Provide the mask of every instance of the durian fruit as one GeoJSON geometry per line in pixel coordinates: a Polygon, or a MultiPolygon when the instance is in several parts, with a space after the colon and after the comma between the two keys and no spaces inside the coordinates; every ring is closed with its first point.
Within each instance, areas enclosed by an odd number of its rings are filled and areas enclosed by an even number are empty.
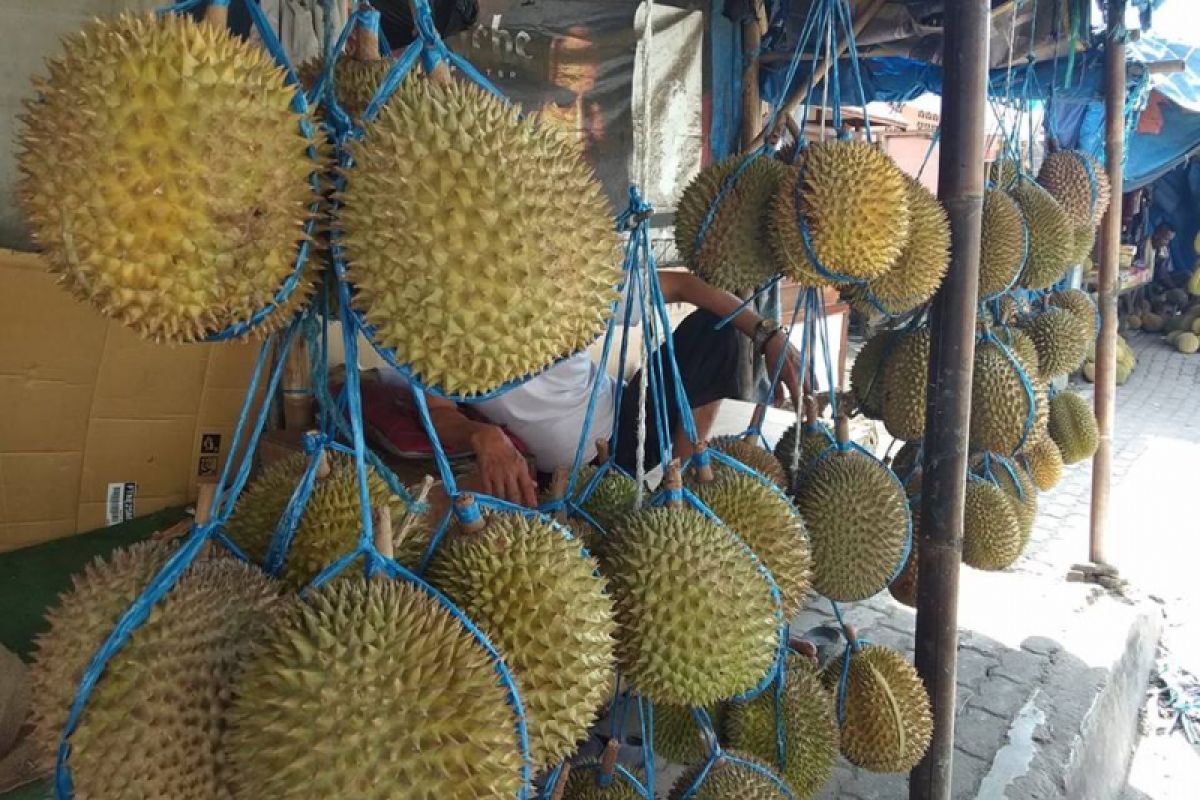
{"type": "MultiPolygon", "coordinates": [[[[362,528],[357,471],[352,457],[330,451],[326,456],[330,473],[316,479],[287,553],[283,578],[292,586],[303,586],[336,559],[354,549],[362,528]]],[[[261,564],[265,561],[277,525],[309,462],[309,456],[297,453],[271,464],[244,491],[226,525],[225,532],[251,559],[261,564]]],[[[373,469],[368,470],[368,489],[373,507],[389,504],[393,526],[398,526],[408,508],[373,469]]],[[[423,553],[429,532],[428,520],[422,520],[397,547],[398,562],[413,566],[423,553]]]]}
{"type": "Polygon", "coordinates": [[[965,489],[963,539],[963,562],[972,567],[983,570],[1001,570],[1011,565],[1021,553],[1024,541],[1019,520],[1011,499],[1000,487],[982,478],[971,476],[965,489]]]}
{"type": "Polygon", "coordinates": [[[1006,290],[1013,285],[1022,269],[1026,253],[1026,239],[1029,234],[1026,222],[1019,206],[1008,194],[998,189],[988,189],[985,194],[983,208],[979,287],[980,300],[992,297],[1006,290]]]}
{"type": "Polygon", "coordinates": [[[800,429],[799,442],[799,461],[793,473],[792,460],[795,455],[797,428],[795,424],[791,425],[781,436],[775,447],[774,454],[785,470],[789,490],[794,489],[797,483],[821,454],[836,444],[834,433],[824,422],[805,423],[800,429]]]}
{"type": "Polygon", "coordinates": [[[917,441],[925,435],[926,393],[928,379],[930,336],[929,328],[920,328],[902,334],[889,356],[884,374],[883,420],[889,434],[904,441],[917,441]]]}
{"type": "Polygon", "coordinates": [[[1147,313],[1142,315],[1141,322],[1141,328],[1147,332],[1156,333],[1161,332],[1165,325],[1165,319],[1161,314],[1155,313],[1147,313]]]}
{"type": "Polygon", "coordinates": [[[614,676],[614,623],[612,601],[606,594],[596,560],[581,553],[578,543],[564,537],[546,518],[515,513],[487,514],[482,533],[461,532],[442,542],[429,567],[426,578],[472,619],[500,652],[512,672],[525,708],[531,758],[536,768],[551,766],[575,751],[611,690],[614,676]]]}
{"type": "Polygon", "coordinates": [[[843,292],[858,311],[868,314],[877,308],[889,316],[898,316],[914,309],[930,300],[942,283],[949,266],[950,231],[947,214],[938,199],[916,179],[905,175],[910,220],[908,240],[891,269],[859,286],[852,285],[843,287],[843,292]]]}
{"type": "Polygon", "coordinates": [[[990,462],[985,470],[984,454],[976,454],[971,463],[973,473],[991,480],[1002,490],[1009,499],[1017,518],[1021,534],[1021,549],[1023,550],[1031,535],[1038,508],[1037,489],[1026,468],[997,454],[986,454],[990,462]]]}
{"type": "Polygon", "coordinates": [[[1051,305],[1071,312],[1086,331],[1086,337],[1089,343],[1094,342],[1097,331],[1096,307],[1088,294],[1078,289],[1067,289],[1054,292],[1047,297],[1048,301],[1051,305]]]}
{"type": "Polygon", "coordinates": [[[1071,259],[1071,265],[1084,265],[1088,263],[1095,247],[1097,235],[1097,228],[1089,223],[1073,228],[1073,249],[1071,259]]]}
{"type": "Polygon", "coordinates": [[[897,451],[891,462],[891,469],[902,482],[922,469],[921,459],[923,441],[905,442],[897,451]]]}
{"type": "MultiPolygon", "coordinates": [[[[344,55],[335,64],[333,75],[338,103],[346,114],[353,120],[359,121],[394,63],[394,59],[384,58],[370,60],[344,55]]],[[[311,90],[319,78],[325,63],[319,56],[300,64],[297,70],[299,82],[307,90],[311,90]]],[[[316,106],[323,105],[324,97],[317,97],[316,106]]]]}
{"type": "Polygon", "coordinates": [[[1045,437],[1023,450],[1022,454],[1030,475],[1038,489],[1042,491],[1048,491],[1054,488],[1061,480],[1063,468],[1063,461],[1061,453],[1057,445],[1052,438],[1045,437]]]}
{"type": "Polygon", "coordinates": [[[856,356],[851,369],[851,390],[858,404],[858,410],[865,416],[872,419],[881,419],[883,412],[884,390],[884,364],[889,358],[897,340],[896,332],[884,329],[877,332],[866,342],[856,356]]]}
{"type": "MultiPolygon", "coordinates": [[[[588,761],[571,767],[560,800],[644,800],[641,793],[621,776],[614,774],[608,786],[601,786],[598,781],[603,765],[596,761],[588,761]]],[[[658,710],[656,707],[656,728],[658,710]]]]}
{"type": "Polygon", "coordinates": [[[779,634],[776,604],[764,577],[743,545],[728,530],[691,508],[652,508],[635,512],[622,521],[605,553],[604,570],[615,607],[618,626],[617,656],[621,673],[633,689],[654,702],[687,706],[705,705],[754,689],[775,663],[779,634]]]}
{"type": "Polygon", "coordinates": [[[235,777],[235,799],[273,797],[281,800],[384,797],[443,798],[450,800],[515,797],[522,786],[522,761],[514,712],[486,650],[450,612],[417,586],[400,581],[348,578],[307,593],[246,664],[236,687],[224,748],[235,777]]]}
{"type": "Polygon", "coordinates": [[[1074,464],[1092,458],[1099,444],[1099,434],[1097,422],[1092,407],[1080,395],[1065,390],[1057,394],[1050,401],[1048,428],[1050,436],[1060,450],[1064,464],[1074,464]]]}
{"type": "MultiPolygon", "coordinates": [[[[654,747],[656,755],[676,764],[693,764],[705,760],[709,754],[708,746],[694,717],[691,708],[667,704],[654,704],[654,747]]],[[[722,703],[706,708],[714,728],[714,732],[719,736],[725,725],[727,714],[727,705],[722,703]]]]}
{"type": "Polygon", "coordinates": [[[855,140],[813,143],[806,147],[797,165],[792,167],[780,184],[767,222],[768,239],[780,271],[803,286],[827,285],[838,279],[825,276],[810,259],[800,222],[806,227],[813,253],[826,273],[852,280],[867,280],[881,276],[894,267],[910,235],[909,201],[905,173],[881,150],[868,142],[855,140]]]}
{"type": "Polygon", "coordinates": [[[848,449],[826,454],[817,462],[797,491],[796,503],[808,530],[813,562],[813,588],[822,595],[837,602],[851,602],[866,599],[884,588],[898,568],[909,532],[910,516],[904,491],[892,473],[874,458],[856,450],[848,449]]]}
{"type": "Polygon", "coordinates": [[[1003,326],[992,329],[993,335],[1013,353],[1029,376],[1035,379],[1041,376],[1038,367],[1038,350],[1033,340],[1023,329],[1003,326]]]}
{"type": "Polygon", "coordinates": [[[1088,351],[1088,346],[1094,339],[1088,335],[1088,329],[1072,311],[1056,307],[1045,310],[1036,315],[1027,326],[1027,331],[1037,350],[1039,376],[1047,380],[1067,375],[1079,368],[1085,359],[1088,351]]]}
{"type": "Polygon", "coordinates": [[[989,165],[988,176],[988,181],[1003,190],[1008,189],[1018,178],[1021,172],[1020,164],[1015,160],[1008,158],[996,160],[989,165]]]}
{"type": "MultiPolygon", "coordinates": [[[[845,688],[844,717],[840,729],[841,752],[852,764],[874,772],[908,772],[925,755],[933,732],[929,696],[915,669],[898,652],[879,645],[866,645],[852,649],[845,688]]],[[[824,684],[835,692],[841,678],[845,654],[828,664],[823,673],[824,684]]]]}
{"type": "Polygon", "coordinates": [[[918,552],[917,541],[919,537],[921,512],[918,504],[914,503],[912,508],[913,530],[913,541],[905,565],[897,576],[888,586],[888,591],[897,602],[911,608],[916,608],[919,576],[918,569],[918,552]]]}
{"type": "Polygon", "coordinates": [[[1105,170],[1091,157],[1079,151],[1069,150],[1058,150],[1047,155],[1039,169],[1037,180],[1062,206],[1075,226],[1096,225],[1106,210],[1109,202],[1109,184],[1105,170]]]}
{"type": "MultiPolygon", "coordinates": [[[[311,142],[299,129],[303,118],[290,108],[295,93],[265,48],[182,15],[125,14],[93,23],[65,39],[63,53],[48,62],[49,77],[35,81],[36,97],[27,103],[18,148],[19,196],[34,238],[60,282],[77,297],[146,338],[163,342],[189,342],[242,322],[269,305],[292,271],[314,194],[308,178],[314,167],[306,151],[311,142]]],[[[284,325],[310,292],[309,280],[302,280],[285,307],[268,316],[257,329],[264,332],[284,325]]]]}
{"type": "Polygon", "coordinates": [[[1007,454],[1014,453],[1028,436],[1036,421],[1036,394],[1031,398],[1030,392],[1034,387],[1017,360],[1001,343],[983,340],[976,345],[971,401],[970,446],[972,450],[989,451],[1007,454]]]}
{"type": "Polygon", "coordinates": [[[757,157],[744,167],[745,154],[736,154],[706,168],[690,182],[681,195],[675,217],[675,238],[677,249],[688,268],[708,283],[722,289],[736,292],[756,288],[774,275],[774,261],[766,242],[763,222],[775,192],[787,171],[784,163],[771,158],[757,157]],[[738,173],[718,205],[701,241],[700,234],[703,223],[726,182],[734,173],[738,173]]]}
{"type": "Polygon", "coordinates": [[[1200,337],[1189,331],[1180,334],[1175,343],[1176,348],[1180,353],[1189,354],[1193,354],[1200,350],[1200,337]]]}
{"type": "MultiPolygon", "coordinates": [[[[229,776],[221,748],[232,678],[283,608],[276,584],[256,569],[230,557],[197,559],[183,574],[106,666],[70,739],[69,766],[78,800],[130,800],[153,797],[186,800],[230,799],[229,776]]],[[[38,638],[30,674],[32,738],[47,770],[53,769],[57,747],[79,682],[92,657],[118,621],[173,553],[167,544],[146,542],[113,552],[107,559],[94,561],[73,579],[73,585],[47,615],[50,628],[38,638]]]]}
{"type": "Polygon", "coordinates": [[[340,218],[357,307],[364,311],[378,344],[395,350],[423,383],[457,395],[477,395],[546,368],[558,358],[585,348],[606,328],[622,273],[609,211],[600,186],[576,144],[554,129],[521,115],[518,108],[463,80],[439,83],[412,76],[401,85],[364,136],[349,145],[355,166],[348,169],[340,218]]]}
{"type": "Polygon", "coordinates": [[[1038,184],[1028,180],[1021,180],[1010,190],[1010,194],[1020,207],[1030,231],[1029,256],[1020,280],[1023,286],[1030,289],[1045,289],[1060,280],[1070,264],[1075,245],[1074,234],[1068,215],[1054,198],[1038,184]]]}
{"type": "MultiPolygon", "coordinates": [[[[749,467],[781,488],[786,488],[786,476],[782,465],[773,453],[739,436],[721,436],[710,441],[709,446],[749,467]]],[[[712,459],[711,463],[715,472],[736,471],[716,459],[712,459]]]]}
{"type": "MultiPolygon", "coordinates": [[[[616,469],[607,469],[593,491],[581,505],[582,510],[603,528],[603,534],[581,517],[571,517],[566,524],[579,536],[589,550],[598,555],[603,546],[605,535],[614,528],[621,518],[635,509],[637,504],[637,485],[635,480],[616,469]]],[[[593,478],[597,467],[585,465],[580,471],[575,483],[577,500],[593,478]]]]}
{"type": "Polygon", "coordinates": [[[746,800],[785,800],[792,796],[783,779],[767,766],[750,757],[728,750],[708,770],[696,792],[689,791],[707,767],[707,763],[697,765],[680,776],[672,788],[668,800],[746,800]]]}
{"type": "Polygon", "coordinates": [[[1140,315],[1134,314],[1128,316],[1126,319],[1126,323],[1129,330],[1132,331],[1140,330],[1142,327],[1142,319],[1140,315]]]}
{"type": "Polygon", "coordinates": [[[747,474],[727,474],[711,482],[698,485],[694,491],[703,503],[754,552],[771,574],[780,592],[783,615],[788,620],[801,610],[809,592],[811,561],[803,520],[785,495],[747,474]]]}
{"type": "MultiPolygon", "coordinates": [[[[781,773],[798,800],[805,800],[814,796],[831,778],[838,753],[839,737],[833,697],[822,683],[816,667],[805,657],[789,654],[785,663],[782,694],[779,704],[784,740],[784,758],[781,773]]],[[[778,757],[775,686],[752,700],[731,705],[728,723],[728,746],[768,764],[777,764],[778,757]]]]}

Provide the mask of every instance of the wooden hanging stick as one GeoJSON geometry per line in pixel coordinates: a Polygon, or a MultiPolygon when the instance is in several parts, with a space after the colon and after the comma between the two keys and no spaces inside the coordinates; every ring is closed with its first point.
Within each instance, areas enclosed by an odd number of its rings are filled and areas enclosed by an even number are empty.
{"type": "MultiPolygon", "coordinates": [[[[714,472],[712,468],[711,462],[702,462],[697,462],[696,473],[698,481],[703,484],[711,483],[715,478],[714,472]]],[[[707,451],[709,443],[701,441],[695,446],[695,454],[698,455],[707,451]]]]}
{"type": "Polygon", "coordinates": [[[223,30],[228,28],[228,5],[209,2],[205,9],[204,18],[204,22],[218,29],[223,30]]]}
{"type": "MultiPolygon", "coordinates": [[[[556,501],[565,499],[570,476],[569,468],[560,466],[555,469],[552,475],[552,479],[550,489],[550,495],[552,500],[556,501]]],[[[561,524],[565,524],[567,520],[567,515],[565,507],[559,507],[553,514],[553,518],[561,524]]]]}
{"type": "MultiPolygon", "coordinates": [[[[682,479],[680,469],[680,463],[678,459],[673,459],[669,464],[666,469],[664,480],[664,487],[669,491],[674,492],[682,489],[682,479]]],[[[682,507],[682,501],[677,499],[669,499],[666,503],[667,508],[677,509],[682,507]]]]}
{"type": "MultiPolygon", "coordinates": [[[[437,63],[432,72],[427,77],[436,84],[448,84],[453,80],[446,60],[442,57],[437,63]]],[[[410,11],[413,19],[414,31],[416,33],[418,12],[416,0],[409,0],[410,11]]]]}
{"type": "Polygon", "coordinates": [[[571,762],[565,761],[562,766],[554,790],[550,796],[550,800],[562,800],[569,778],[571,770],[571,762]]]}
{"type": "MultiPolygon", "coordinates": [[[[393,547],[401,546],[407,539],[412,529],[423,515],[410,507],[400,524],[396,529],[392,538],[393,547]]],[[[416,504],[423,504],[427,502],[435,482],[434,477],[426,475],[415,497],[416,504]]]]}

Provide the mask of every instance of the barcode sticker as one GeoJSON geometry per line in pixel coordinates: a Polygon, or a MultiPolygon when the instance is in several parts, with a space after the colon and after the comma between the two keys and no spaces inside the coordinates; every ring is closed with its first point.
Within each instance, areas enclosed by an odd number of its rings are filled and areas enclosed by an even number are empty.
{"type": "Polygon", "coordinates": [[[107,488],[106,524],[112,526],[133,519],[135,515],[136,484],[132,482],[110,483],[107,488]]]}

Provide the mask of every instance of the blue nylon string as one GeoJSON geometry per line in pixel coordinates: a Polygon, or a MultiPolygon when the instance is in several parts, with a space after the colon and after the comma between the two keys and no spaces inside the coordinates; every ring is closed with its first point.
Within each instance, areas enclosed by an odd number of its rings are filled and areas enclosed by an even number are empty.
{"type": "Polygon", "coordinates": [[[653,747],[654,733],[653,702],[639,695],[637,701],[640,730],[642,741],[643,771],[645,778],[645,791],[648,798],[655,798],[655,755],[653,747]]]}
{"type": "Polygon", "coordinates": [[[377,117],[380,110],[392,96],[415,64],[421,54],[422,46],[420,40],[416,40],[406,47],[402,54],[393,64],[384,77],[367,107],[362,115],[362,121],[369,124],[377,117]]]}
{"type": "Polygon", "coordinates": [[[787,765],[786,733],[783,706],[784,693],[786,688],[787,656],[780,660],[777,670],[778,675],[776,682],[773,700],[773,709],[775,726],[777,765],[781,773],[786,771],[787,765]]]}
{"type": "Polygon", "coordinates": [[[743,300],[727,315],[718,321],[714,327],[714,330],[720,330],[724,328],[759,298],[778,284],[782,279],[782,275],[775,275],[757,288],[752,293],[749,297],[743,300]]]}
{"type": "Polygon", "coordinates": [[[309,461],[299,483],[294,490],[273,534],[263,567],[268,574],[278,577],[285,567],[287,555],[300,520],[314,489],[318,469],[322,459],[322,453],[319,451],[310,455],[309,461]]]}
{"type": "Polygon", "coordinates": [[[867,113],[868,100],[862,77],[853,23],[850,16],[849,4],[838,1],[838,11],[847,36],[847,52],[850,57],[852,72],[864,112],[864,134],[868,142],[873,140],[869,113],[867,113]]]}

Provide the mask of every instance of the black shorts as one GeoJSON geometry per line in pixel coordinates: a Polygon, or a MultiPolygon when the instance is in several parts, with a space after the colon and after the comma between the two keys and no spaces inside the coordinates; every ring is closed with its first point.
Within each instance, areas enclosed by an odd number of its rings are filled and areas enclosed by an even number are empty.
{"type": "MultiPolygon", "coordinates": [[[[716,330],[720,318],[706,310],[695,310],[679,324],[673,334],[673,345],[682,383],[690,408],[697,409],[715,401],[740,397],[738,373],[740,335],[731,323],[716,330]]],[[[621,397],[616,462],[632,474],[636,467],[638,405],[641,375],[640,370],[624,387],[621,397]]],[[[660,462],[659,433],[653,404],[649,397],[646,412],[646,433],[645,464],[647,469],[654,469],[660,462]]],[[[680,415],[673,378],[664,350],[663,361],[667,400],[667,434],[668,440],[680,427],[680,415]]]]}

